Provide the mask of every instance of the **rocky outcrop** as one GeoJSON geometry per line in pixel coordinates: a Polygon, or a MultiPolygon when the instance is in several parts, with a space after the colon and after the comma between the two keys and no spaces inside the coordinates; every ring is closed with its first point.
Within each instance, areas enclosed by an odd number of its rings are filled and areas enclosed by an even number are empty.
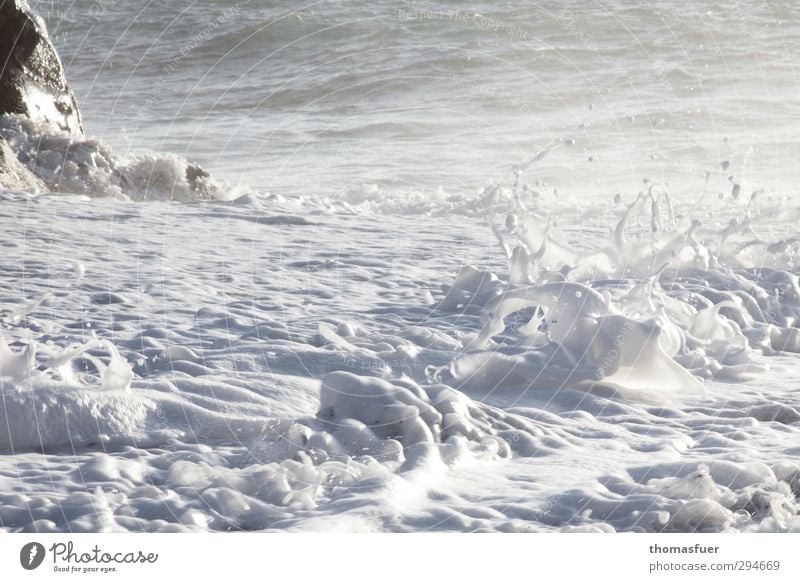
{"type": "Polygon", "coordinates": [[[76,99],[66,81],[60,59],[50,40],[43,20],[32,11],[26,0],[0,0],[0,114],[17,114],[38,122],[47,122],[60,129],[76,136],[83,135],[81,118],[76,99]]]}

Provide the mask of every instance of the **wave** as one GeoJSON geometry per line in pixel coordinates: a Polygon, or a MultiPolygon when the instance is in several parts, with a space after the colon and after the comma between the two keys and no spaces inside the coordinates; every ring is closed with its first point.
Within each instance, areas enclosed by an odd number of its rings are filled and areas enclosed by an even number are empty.
{"type": "Polygon", "coordinates": [[[134,155],[117,156],[108,145],[98,140],[79,137],[59,130],[46,122],[35,122],[20,116],[0,115],[0,144],[3,140],[16,157],[18,165],[30,172],[27,179],[18,178],[11,184],[30,191],[65,193],[134,201],[155,200],[191,201],[196,200],[219,200],[231,196],[231,190],[227,185],[216,180],[200,166],[174,154],[145,153],[134,155]]]}

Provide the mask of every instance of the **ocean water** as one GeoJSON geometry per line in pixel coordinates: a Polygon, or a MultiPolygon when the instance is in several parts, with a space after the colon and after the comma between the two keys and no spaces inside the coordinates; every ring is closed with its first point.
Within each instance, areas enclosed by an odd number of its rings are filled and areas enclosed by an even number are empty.
{"type": "Polygon", "coordinates": [[[800,367],[800,239],[798,235],[796,78],[793,61],[800,27],[792,2],[592,3],[319,2],[302,6],[260,1],[126,2],[31,2],[46,21],[82,110],[87,137],[81,140],[17,118],[0,119],[0,133],[51,192],[0,191],[0,388],[0,528],[9,531],[800,531],[800,393],[794,380],[800,367]],[[198,190],[185,177],[192,162],[211,173],[198,190]]]}
{"type": "Polygon", "coordinates": [[[412,191],[476,192],[487,180],[500,180],[511,165],[555,138],[576,139],[576,147],[528,176],[565,195],[592,197],[637,191],[643,178],[670,183],[676,192],[699,188],[706,172],[725,160],[747,188],[791,191],[797,182],[798,122],[793,105],[799,91],[795,57],[799,37],[797,4],[789,1],[749,2],[587,2],[580,0],[552,2],[319,2],[297,5],[267,1],[207,0],[136,4],[111,0],[79,0],[75,2],[35,2],[46,17],[86,116],[88,130],[121,151],[147,149],[181,154],[200,161],[231,182],[281,194],[344,193],[368,182],[399,195],[412,191]]]}

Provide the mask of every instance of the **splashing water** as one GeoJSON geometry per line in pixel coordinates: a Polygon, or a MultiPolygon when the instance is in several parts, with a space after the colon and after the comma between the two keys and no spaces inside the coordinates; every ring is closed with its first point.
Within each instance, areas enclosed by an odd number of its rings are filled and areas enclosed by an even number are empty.
{"type": "MultiPolygon", "coordinates": [[[[510,192],[493,186],[487,220],[509,258],[509,274],[506,281],[469,267],[463,269],[439,307],[448,311],[476,304],[482,311],[483,328],[465,344],[466,354],[454,360],[450,373],[457,381],[470,384],[515,384],[521,389],[558,383],[566,387],[607,385],[632,398],[650,401],[703,395],[702,378],[746,379],[765,369],[751,359],[752,353],[798,352],[798,330],[794,327],[800,307],[797,276],[790,272],[800,247],[792,236],[769,242],[756,236],[753,230],[760,220],[766,223],[774,218],[765,212],[756,217],[752,198],[746,207],[731,205],[714,212],[735,215],[724,228],[705,227],[696,217],[677,216],[665,187],[651,183],[629,204],[612,210],[620,217],[605,239],[598,236],[591,247],[585,237],[577,248],[552,234],[557,208],[547,212],[533,199],[530,209],[522,199],[519,184],[520,168],[514,168],[515,182],[510,192]],[[497,343],[491,339],[508,331],[508,319],[526,310],[534,315],[497,343]],[[494,217],[505,202],[505,231],[499,228],[494,217]],[[633,220],[648,216],[645,229],[633,220]]],[[[522,166],[540,159],[554,146],[550,146],[522,166]]]]}
{"type": "Polygon", "coordinates": [[[116,156],[107,144],[95,139],[79,139],[50,125],[11,115],[2,115],[0,119],[0,138],[5,140],[19,160],[48,191],[102,197],[110,197],[122,200],[171,200],[182,201],[223,199],[231,196],[230,188],[217,182],[201,167],[175,155],[167,154],[144,153],[139,155],[116,156]]]}
{"type": "MultiPolygon", "coordinates": [[[[35,315],[63,299],[45,293],[6,316],[0,359],[4,416],[12,421],[0,433],[0,448],[6,451],[88,451],[99,442],[110,451],[86,461],[80,471],[106,487],[91,496],[92,504],[106,509],[85,527],[109,530],[143,527],[152,500],[167,496],[157,529],[314,528],[314,518],[346,515],[354,506],[402,517],[389,528],[416,529],[413,506],[432,515],[461,498],[454,491],[429,506],[428,495],[470,471],[489,472],[487,490],[504,486],[497,470],[543,481],[533,510],[515,506],[488,509],[480,527],[518,531],[532,526],[545,529],[651,531],[797,529],[797,465],[777,456],[760,465],[711,450],[723,436],[701,436],[690,429],[697,415],[732,443],[775,422],[789,429],[800,420],[795,404],[756,399],[744,405],[718,404],[721,385],[730,391],[768,373],[769,357],[800,351],[795,325],[800,304],[796,259],[800,244],[788,231],[796,209],[769,209],[754,196],[695,202],[674,201],[664,186],[649,183],[632,201],[603,205],[548,201],[522,181],[523,171],[565,142],[555,142],[512,169],[513,187],[492,186],[461,206],[464,216],[484,214],[506,260],[506,269],[466,264],[442,290],[433,289],[428,306],[392,295],[392,301],[343,321],[330,317],[305,334],[255,319],[265,314],[231,297],[253,295],[232,274],[224,290],[197,296],[204,284],[191,280],[197,335],[182,333],[180,319],[146,325],[131,338],[123,324],[113,343],[101,335],[69,343],[64,329],[55,343],[45,337],[59,326],[36,324],[35,315]],[[565,493],[562,473],[552,463],[591,466],[607,462],[565,493]],[[615,446],[631,448],[635,460],[619,460],[615,446]],[[602,455],[593,454],[598,439],[610,443],[602,455]],[[131,446],[137,460],[112,452],[131,446]],[[126,515],[122,507],[140,507],[141,515],[126,515]]],[[[190,238],[177,264],[183,269],[196,249],[198,264],[211,256],[213,241],[196,241],[197,228],[212,229],[215,216],[244,225],[241,232],[253,237],[298,236],[307,222],[272,223],[249,220],[266,202],[254,196],[242,203],[175,209],[190,238]]],[[[352,255],[303,263],[259,264],[259,269],[302,269],[313,292],[333,303],[332,313],[342,312],[353,289],[332,296],[326,270],[335,269],[350,281],[370,280],[364,269],[385,267],[380,260],[364,258],[362,240],[354,240],[352,255]]],[[[69,264],[80,283],[71,294],[87,294],[93,309],[124,317],[128,306],[124,295],[92,288],[91,258],[77,256],[69,264]]],[[[165,292],[166,281],[144,281],[138,296],[141,310],[162,311],[165,298],[186,303],[186,296],[165,292]]],[[[413,276],[427,286],[452,264],[442,246],[431,248],[432,271],[413,276]]],[[[379,241],[394,240],[380,230],[394,225],[407,233],[408,221],[373,214],[379,241]]],[[[136,223],[158,224],[165,210],[135,204],[136,223]]],[[[43,530],[76,528],[76,520],[58,521],[52,513],[42,513],[43,530]]],[[[386,267],[387,289],[407,287],[411,276],[386,267]]],[[[414,217],[439,237],[451,226],[443,218],[414,217]]],[[[125,220],[114,224],[121,248],[129,249],[132,229],[125,220]]],[[[475,507],[448,517],[454,529],[477,528],[467,516],[475,507]]],[[[317,210],[315,217],[337,226],[351,214],[317,210]]],[[[292,295],[277,287],[269,290],[283,301],[292,295]]],[[[24,523],[0,510],[3,523],[24,523]]],[[[511,487],[505,497],[527,495],[511,487]]],[[[351,206],[363,215],[376,208],[351,206]]]]}

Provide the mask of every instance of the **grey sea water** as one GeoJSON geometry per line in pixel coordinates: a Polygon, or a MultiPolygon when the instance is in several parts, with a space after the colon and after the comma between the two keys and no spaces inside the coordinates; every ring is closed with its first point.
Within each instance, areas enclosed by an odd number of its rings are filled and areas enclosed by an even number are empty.
{"type": "Polygon", "coordinates": [[[597,198],[638,191],[644,178],[669,183],[674,191],[701,189],[705,173],[725,160],[743,189],[767,189],[790,195],[798,181],[798,77],[795,60],[800,41],[800,7],[792,1],[666,1],[452,2],[344,1],[290,2],[217,0],[125,2],[113,0],[78,0],[74,2],[38,1],[33,4],[45,16],[83,110],[88,131],[122,151],[148,149],[187,155],[233,183],[284,194],[336,194],[371,183],[400,195],[410,190],[474,193],[489,179],[499,180],[519,159],[556,138],[575,139],[575,145],[536,169],[542,189],[597,198]]]}

